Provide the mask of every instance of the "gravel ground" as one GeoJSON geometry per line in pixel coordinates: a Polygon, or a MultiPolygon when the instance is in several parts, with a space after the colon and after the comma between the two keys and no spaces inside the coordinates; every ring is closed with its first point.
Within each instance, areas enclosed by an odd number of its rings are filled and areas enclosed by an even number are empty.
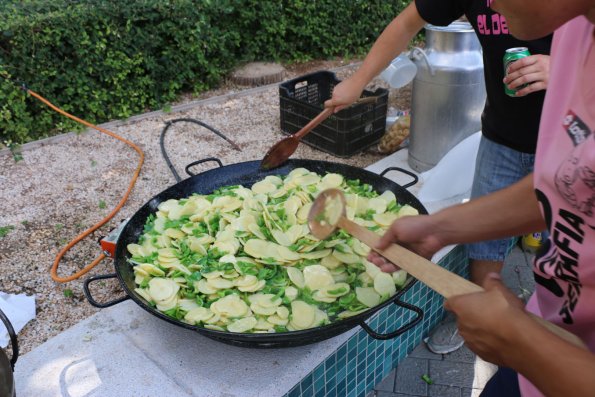
{"type": "MultiPolygon", "coordinates": [[[[113,272],[112,262],[107,258],[81,279],[62,284],[52,281],[49,272],[56,255],[70,240],[108,215],[121,199],[137,166],[138,156],[130,147],[104,134],[93,130],[78,134],[67,134],[23,146],[23,160],[16,162],[7,150],[0,151],[0,201],[2,205],[0,228],[12,227],[4,237],[0,237],[0,291],[36,295],[37,316],[19,334],[19,343],[23,354],[98,311],[84,299],[82,280],[89,276],[113,272]]],[[[261,159],[266,149],[284,136],[279,129],[279,101],[277,85],[249,89],[228,85],[203,95],[175,105],[169,113],[156,112],[103,125],[108,129],[140,146],[146,157],[140,176],[128,201],[112,221],[79,243],[65,256],[60,265],[59,275],[67,276],[83,268],[100,254],[97,240],[118,224],[118,220],[131,216],[149,199],[173,184],[175,180],[164,161],[159,148],[159,136],[167,120],[185,117],[198,119],[220,130],[241,147],[243,152],[234,151],[226,142],[207,130],[190,123],[177,123],[169,129],[166,139],[166,149],[181,176],[185,165],[198,159],[215,156],[225,164],[261,159]]],[[[364,168],[384,157],[371,149],[347,159],[338,158],[316,150],[301,144],[293,157],[346,163],[364,168]]],[[[98,301],[109,300],[123,294],[115,280],[94,284],[94,295],[98,301]]],[[[315,62],[288,69],[288,78],[340,65],[340,62],[315,62]]],[[[399,108],[408,108],[410,87],[397,91],[391,90],[390,105],[399,108]]],[[[355,65],[335,69],[338,76],[344,78],[354,71],[355,65]]],[[[196,173],[213,167],[212,162],[195,168],[196,173]]],[[[375,80],[370,87],[386,86],[382,81],[375,80]]]]}

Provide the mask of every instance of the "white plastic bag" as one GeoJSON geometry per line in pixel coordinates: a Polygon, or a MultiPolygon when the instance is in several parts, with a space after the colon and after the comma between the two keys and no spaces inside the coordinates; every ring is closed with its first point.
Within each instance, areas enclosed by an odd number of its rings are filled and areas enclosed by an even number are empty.
{"type": "MultiPolygon", "coordinates": [[[[31,320],[35,318],[36,313],[35,308],[35,296],[28,296],[24,294],[14,295],[2,292],[0,292],[0,309],[3,311],[10,321],[16,334],[31,320]]],[[[4,348],[8,345],[10,338],[7,330],[3,323],[0,320],[0,347],[4,348]]]]}
{"type": "Polygon", "coordinates": [[[422,174],[423,184],[419,192],[418,197],[423,203],[448,200],[458,196],[465,198],[469,197],[474,175],[476,159],[478,149],[481,136],[481,132],[476,132],[460,142],[454,147],[440,160],[436,166],[422,174]]]}

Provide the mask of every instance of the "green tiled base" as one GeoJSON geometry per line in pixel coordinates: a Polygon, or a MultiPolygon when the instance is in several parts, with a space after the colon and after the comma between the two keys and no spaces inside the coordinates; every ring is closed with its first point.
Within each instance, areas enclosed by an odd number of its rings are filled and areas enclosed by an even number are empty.
{"type": "MultiPolygon", "coordinates": [[[[397,337],[386,341],[373,339],[361,328],[329,357],[317,367],[289,392],[284,397],[312,396],[337,397],[362,397],[384,378],[399,362],[420,343],[422,339],[443,316],[443,298],[418,281],[401,299],[405,302],[413,304],[421,308],[425,312],[422,321],[412,329],[397,337]]],[[[415,317],[415,313],[395,305],[389,305],[375,314],[367,322],[374,331],[381,333],[388,333],[409,322],[415,317]]],[[[467,278],[468,274],[467,255],[464,246],[457,246],[439,262],[440,265],[467,278]]]]}

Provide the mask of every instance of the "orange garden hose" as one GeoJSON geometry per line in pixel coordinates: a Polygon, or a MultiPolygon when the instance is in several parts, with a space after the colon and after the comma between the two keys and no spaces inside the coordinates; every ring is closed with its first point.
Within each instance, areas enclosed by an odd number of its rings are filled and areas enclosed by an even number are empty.
{"type": "Polygon", "coordinates": [[[112,211],[104,218],[90,228],[81,233],[60,250],[55,259],[50,272],[51,276],[54,281],[62,283],[71,281],[77,279],[91,270],[107,256],[102,253],[88,265],[82,269],[71,275],[66,277],[61,277],[57,274],[60,261],[67,252],[79,242],[112,219],[120,210],[127,200],[133,188],[140,173],[144,160],[144,153],[139,147],[132,142],[110,131],[92,124],[68,113],[54,105],[46,99],[31,90],[26,89],[27,93],[39,100],[55,111],[77,122],[106,134],[125,143],[134,149],[140,155],[138,165],[123,197],[112,211]]]}

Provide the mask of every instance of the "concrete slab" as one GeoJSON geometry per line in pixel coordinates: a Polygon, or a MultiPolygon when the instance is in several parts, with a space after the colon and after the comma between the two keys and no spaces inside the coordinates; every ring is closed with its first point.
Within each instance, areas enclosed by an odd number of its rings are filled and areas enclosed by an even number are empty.
{"type": "Polygon", "coordinates": [[[298,348],[276,349],[249,349],[222,344],[183,328],[177,327],[147,313],[130,300],[100,312],[50,340],[19,359],[15,374],[18,395],[22,397],[31,396],[111,396],[184,396],[201,397],[282,396],[311,371],[312,367],[336,350],[336,343],[342,343],[350,336],[349,332],[323,342],[298,348]]]}
{"type": "Polygon", "coordinates": [[[413,395],[426,395],[428,392],[428,386],[426,382],[422,380],[422,376],[429,373],[429,369],[430,363],[434,361],[408,357],[397,368],[395,387],[394,392],[409,393],[413,395]]]}

